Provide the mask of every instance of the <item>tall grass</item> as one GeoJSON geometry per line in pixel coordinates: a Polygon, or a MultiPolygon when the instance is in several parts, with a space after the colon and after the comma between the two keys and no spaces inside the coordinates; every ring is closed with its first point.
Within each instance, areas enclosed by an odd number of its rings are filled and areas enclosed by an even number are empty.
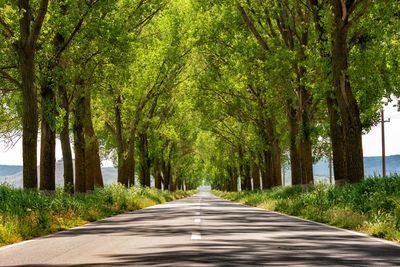
{"type": "Polygon", "coordinates": [[[344,228],[355,230],[379,237],[400,242],[400,177],[396,175],[391,177],[385,178],[376,177],[367,179],[360,183],[354,185],[348,184],[341,186],[335,186],[319,184],[308,187],[304,192],[300,186],[281,187],[266,191],[223,192],[217,191],[212,191],[216,195],[234,201],[240,202],[244,204],[280,212],[344,228]]]}
{"type": "Polygon", "coordinates": [[[27,191],[20,189],[15,189],[6,185],[0,185],[0,245],[9,244],[80,225],[107,217],[165,202],[193,195],[196,191],[179,191],[173,192],[167,191],[163,191],[153,188],[146,188],[136,187],[126,188],[118,183],[104,188],[96,188],[93,194],[77,194],[74,196],[64,193],[63,188],[57,188],[55,195],[51,195],[34,191],[27,191]]]}

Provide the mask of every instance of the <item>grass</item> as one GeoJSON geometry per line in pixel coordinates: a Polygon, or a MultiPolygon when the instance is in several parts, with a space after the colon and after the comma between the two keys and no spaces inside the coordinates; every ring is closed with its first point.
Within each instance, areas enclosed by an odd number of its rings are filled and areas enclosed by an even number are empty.
{"type": "Polygon", "coordinates": [[[0,185],[0,246],[25,240],[84,224],[93,221],[123,213],[182,198],[193,195],[196,191],[179,191],[173,192],[167,191],[163,191],[153,188],[146,188],[136,187],[126,188],[118,183],[113,185],[95,189],[94,194],[77,194],[74,196],[64,193],[62,188],[57,188],[55,195],[51,195],[34,191],[27,191],[20,189],[15,189],[6,185],[0,185]]]}
{"type": "Polygon", "coordinates": [[[336,186],[319,184],[308,187],[304,192],[300,186],[281,187],[266,191],[223,192],[219,191],[212,191],[215,195],[247,205],[280,212],[324,223],[343,228],[350,229],[361,232],[384,239],[400,242],[400,176],[396,175],[391,177],[385,178],[376,177],[367,179],[360,183],[352,185],[336,186]]]}

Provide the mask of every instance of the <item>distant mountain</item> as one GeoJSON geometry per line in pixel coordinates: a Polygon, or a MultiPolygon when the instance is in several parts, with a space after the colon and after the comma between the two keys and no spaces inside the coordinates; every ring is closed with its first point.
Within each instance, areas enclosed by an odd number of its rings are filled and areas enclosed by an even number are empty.
{"type": "Polygon", "coordinates": [[[3,176],[8,176],[13,175],[19,172],[22,172],[22,166],[12,165],[0,165],[0,177],[3,176]]]}
{"type": "MultiPolygon", "coordinates": [[[[379,157],[364,157],[364,168],[365,176],[369,176],[382,175],[382,157],[378,156],[379,157]]],[[[400,174],[400,155],[386,156],[386,174],[388,175],[398,173],[396,174],[400,174]]],[[[313,168],[315,176],[324,176],[329,177],[329,163],[327,159],[324,159],[314,164],[313,168]]]]}
{"type": "MultiPolygon", "coordinates": [[[[22,166],[0,165],[0,183],[7,183],[15,186],[16,187],[22,187],[22,166]]],[[[364,162],[365,176],[369,176],[382,175],[382,157],[365,157],[364,162]]],[[[329,175],[329,163],[327,159],[324,159],[314,164],[313,168],[315,181],[322,181],[326,182],[329,175]]],[[[386,169],[387,175],[394,174],[400,174],[400,155],[386,156],[386,169]]],[[[117,169],[113,167],[106,167],[101,169],[102,171],[104,184],[112,184],[113,182],[117,182],[117,169]]],[[[64,171],[62,162],[56,162],[56,185],[63,185],[64,181],[63,175],[64,171]]],[[[285,184],[289,185],[291,180],[290,176],[290,169],[285,171],[285,184]]],[[[39,169],[38,174],[39,176],[39,169]]]]}
{"type": "MultiPolygon", "coordinates": [[[[22,166],[18,166],[0,165],[0,184],[5,183],[10,184],[16,187],[22,187],[22,166]]],[[[102,168],[102,171],[104,184],[112,184],[113,182],[117,182],[117,169],[113,167],[102,168]]],[[[63,162],[56,162],[56,185],[63,185],[64,181],[63,172],[64,174],[63,162]]],[[[39,169],[38,167],[38,178],[39,176],[39,169]]],[[[37,182],[40,183],[40,181],[37,182]]]]}

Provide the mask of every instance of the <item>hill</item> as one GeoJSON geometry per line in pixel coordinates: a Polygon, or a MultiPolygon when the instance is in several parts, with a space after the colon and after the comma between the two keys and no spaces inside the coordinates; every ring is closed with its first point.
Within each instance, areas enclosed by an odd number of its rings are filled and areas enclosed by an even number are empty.
{"type": "MultiPolygon", "coordinates": [[[[364,168],[365,176],[369,177],[370,176],[382,175],[382,157],[378,156],[379,157],[364,157],[364,168]]],[[[386,174],[388,175],[397,173],[400,174],[400,155],[386,156],[386,174]]],[[[329,163],[327,159],[324,159],[314,164],[314,176],[324,176],[329,177],[329,163]]]]}
{"type": "Polygon", "coordinates": [[[0,177],[3,176],[8,176],[13,175],[19,172],[22,172],[22,166],[14,165],[0,165],[0,177]]]}
{"type": "MultiPolygon", "coordinates": [[[[14,185],[16,187],[22,187],[22,166],[0,165],[0,183],[6,183],[14,185]]],[[[382,157],[365,157],[364,162],[365,176],[369,177],[370,176],[382,175],[382,157]]],[[[324,159],[313,165],[314,174],[314,178],[316,182],[320,181],[327,182],[327,177],[329,177],[329,163],[327,159],[324,159]]],[[[400,155],[386,156],[386,163],[387,175],[398,173],[400,175],[400,155]]],[[[113,167],[106,167],[101,169],[102,171],[104,184],[111,184],[117,181],[117,169],[113,167]]],[[[56,185],[63,185],[64,180],[63,175],[64,170],[62,162],[56,162],[56,185]]],[[[289,185],[291,180],[290,175],[290,170],[286,170],[286,179],[285,184],[289,185]]]]}
{"type": "MultiPolygon", "coordinates": [[[[0,183],[7,183],[12,185],[16,187],[22,187],[22,166],[18,166],[0,165],[0,183]]],[[[111,184],[117,181],[117,169],[113,167],[102,168],[102,171],[104,184],[111,184]]],[[[56,185],[63,185],[64,183],[63,173],[64,173],[63,162],[56,162],[56,185]]],[[[40,170],[38,167],[38,177],[40,170]]]]}

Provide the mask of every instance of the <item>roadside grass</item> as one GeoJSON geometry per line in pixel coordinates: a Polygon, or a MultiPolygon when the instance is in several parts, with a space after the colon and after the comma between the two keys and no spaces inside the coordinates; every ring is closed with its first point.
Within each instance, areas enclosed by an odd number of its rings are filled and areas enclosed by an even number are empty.
{"type": "Polygon", "coordinates": [[[367,179],[360,183],[352,185],[348,184],[341,186],[326,185],[320,184],[310,186],[305,190],[300,186],[281,187],[266,191],[220,192],[222,191],[211,191],[215,195],[233,201],[248,205],[296,216],[336,226],[361,232],[384,239],[400,242],[400,176],[397,175],[385,178],[376,177],[367,179]]]}
{"type": "Polygon", "coordinates": [[[102,188],[96,188],[92,194],[75,194],[75,197],[63,192],[63,188],[57,188],[55,194],[51,195],[30,190],[15,189],[6,185],[0,185],[0,246],[25,240],[77,226],[94,221],[119,214],[178,199],[193,195],[197,191],[178,191],[174,192],[166,191],[162,191],[158,189],[137,187],[126,188],[120,184],[115,184],[102,188]]]}

